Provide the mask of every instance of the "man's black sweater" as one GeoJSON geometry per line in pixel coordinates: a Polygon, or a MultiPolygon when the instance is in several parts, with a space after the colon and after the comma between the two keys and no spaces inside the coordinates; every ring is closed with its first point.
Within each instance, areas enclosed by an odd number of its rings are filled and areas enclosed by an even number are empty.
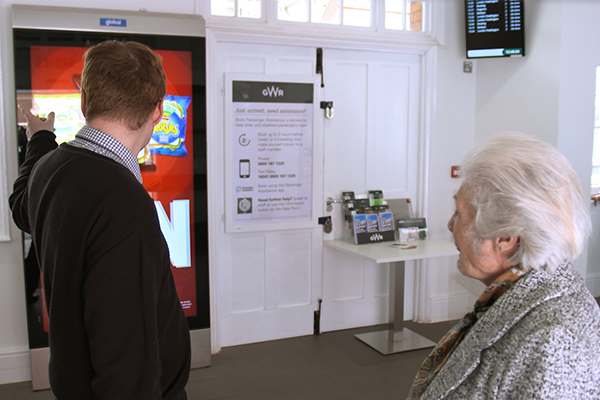
{"type": "Polygon", "coordinates": [[[119,163],[89,151],[64,144],[54,150],[54,134],[43,130],[32,137],[10,200],[14,220],[21,229],[31,233],[43,272],[43,281],[49,316],[50,381],[53,392],[59,400],[88,400],[176,399],[184,389],[188,379],[190,364],[190,344],[188,327],[178,297],[172,275],[168,249],[160,229],[153,201],[131,172],[119,163]]]}

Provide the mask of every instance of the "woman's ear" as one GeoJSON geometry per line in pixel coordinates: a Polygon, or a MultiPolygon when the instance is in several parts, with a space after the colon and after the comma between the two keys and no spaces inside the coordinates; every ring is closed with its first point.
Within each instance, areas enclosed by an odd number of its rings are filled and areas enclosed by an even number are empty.
{"type": "Polygon", "coordinates": [[[515,253],[518,247],[519,243],[519,237],[514,236],[512,237],[506,237],[496,238],[494,241],[494,247],[496,251],[505,255],[509,258],[515,253]]]}

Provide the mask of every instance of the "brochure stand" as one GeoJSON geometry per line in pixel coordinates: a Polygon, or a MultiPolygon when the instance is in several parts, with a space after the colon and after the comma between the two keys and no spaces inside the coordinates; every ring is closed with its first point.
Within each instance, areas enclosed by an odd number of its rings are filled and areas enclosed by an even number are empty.
{"type": "Polygon", "coordinates": [[[382,190],[374,190],[362,195],[351,192],[343,192],[344,210],[348,229],[353,233],[354,239],[356,244],[362,244],[392,241],[396,240],[395,231],[394,218],[387,203],[384,199],[382,190]]]}

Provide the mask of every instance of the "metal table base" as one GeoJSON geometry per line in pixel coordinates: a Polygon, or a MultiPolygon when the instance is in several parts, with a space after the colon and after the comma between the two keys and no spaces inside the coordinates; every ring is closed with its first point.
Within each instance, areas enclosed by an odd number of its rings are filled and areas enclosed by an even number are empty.
{"type": "Polygon", "coordinates": [[[372,347],[384,355],[386,355],[420,349],[434,347],[436,343],[404,327],[404,289],[405,267],[404,261],[400,261],[390,264],[389,299],[389,328],[384,330],[354,335],[355,337],[372,347]]]}

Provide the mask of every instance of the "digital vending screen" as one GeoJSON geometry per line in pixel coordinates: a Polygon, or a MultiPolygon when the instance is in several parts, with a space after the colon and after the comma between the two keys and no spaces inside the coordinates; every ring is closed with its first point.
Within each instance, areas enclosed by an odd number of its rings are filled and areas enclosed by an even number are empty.
{"type": "Polygon", "coordinates": [[[466,18],[466,36],[467,58],[512,57],[525,55],[524,22],[524,0],[466,0],[465,4],[466,18]]]}
{"type": "MultiPolygon", "coordinates": [[[[190,46],[181,50],[181,38],[165,38],[159,41],[155,37],[129,36],[121,40],[136,40],[150,45],[161,57],[167,80],[167,86],[162,120],[155,128],[149,144],[138,155],[144,186],[154,201],[161,229],[169,248],[172,270],[182,307],[192,329],[209,327],[208,304],[208,259],[206,201],[205,152],[205,90],[194,82],[204,82],[204,65],[198,66],[198,57],[190,46]],[[203,73],[201,79],[193,75],[199,70],[203,73]],[[180,43],[172,47],[164,44],[180,43]]],[[[59,143],[70,141],[85,123],[81,110],[80,88],[84,54],[88,47],[90,34],[86,34],[88,45],[40,45],[33,43],[14,52],[28,57],[16,57],[15,64],[24,63],[28,68],[15,67],[17,78],[17,103],[23,108],[31,109],[34,113],[44,118],[50,111],[55,111],[55,134],[59,143]]],[[[204,46],[198,48],[204,62],[204,46]]],[[[107,35],[98,35],[97,41],[105,40],[107,35]]],[[[19,115],[19,125],[25,125],[24,119],[19,115]]],[[[186,38],[203,42],[203,38],[186,38]]],[[[15,37],[18,38],[19,30],[15,30],[15,37]]],[[[27,36],[35,31],[27,30],[27,36]]]]}

